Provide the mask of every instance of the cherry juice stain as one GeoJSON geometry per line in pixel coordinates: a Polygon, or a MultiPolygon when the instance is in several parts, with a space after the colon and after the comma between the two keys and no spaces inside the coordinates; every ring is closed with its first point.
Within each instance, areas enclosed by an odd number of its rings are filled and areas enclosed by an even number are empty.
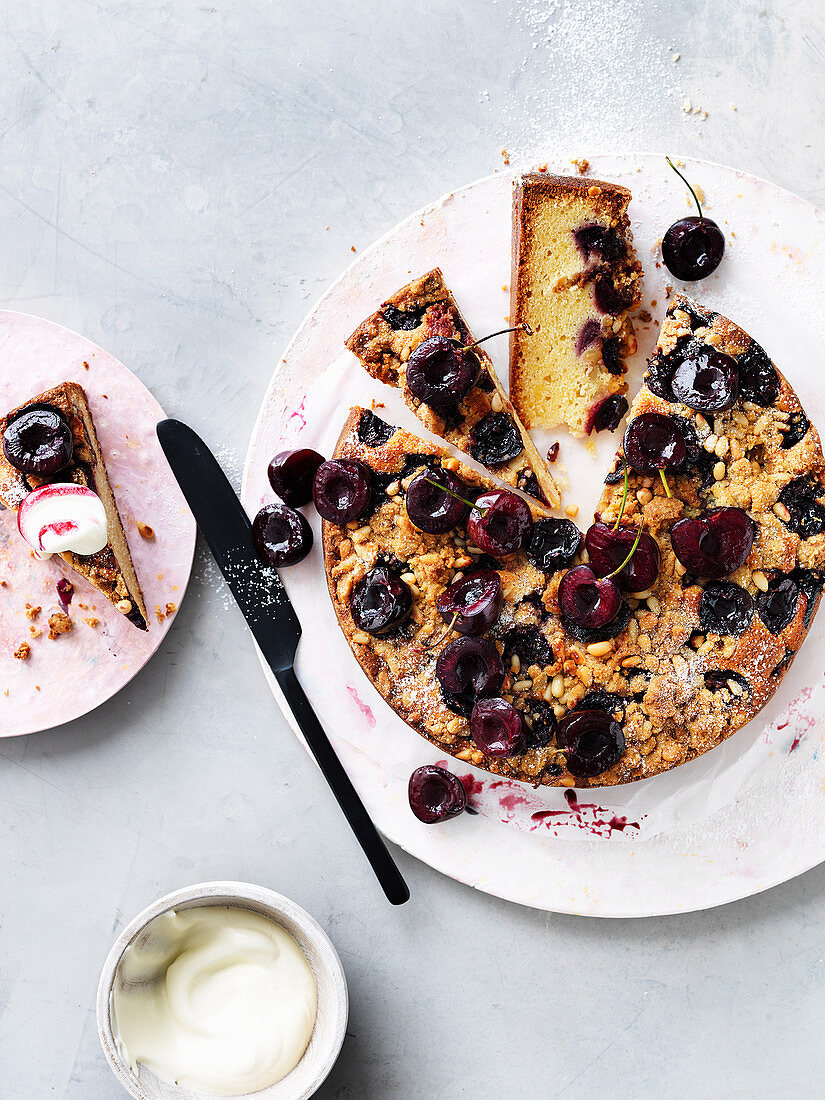
{"type": "Polygon", "coordinates": [[[813,690],[809,687],[804,687],[797,698],[788,707],[786,720],[776,725],[777,732],[783,730],[793,723],[795,730],[795,735],[788,749],[788,754],[793,753],[799,746],[809,731],[815,724],[815,718],[801,709],[803,704],[809,701],[813,690]]]}
{"type": "Polygon", "coordinates": [[[297,418],[300,422],[298,428],[299,432],[306,427],[306,418],[304,414],[306,399],[306,395],[301,401],[298,407],[290,414],[289,421],[297,418]]]}
{"type": "Polygon", "coordinates": [[[640,829],[639,822],[629,822],[626,817],[613,814],[607,817],[611,812],[595,804],[579,803],[575,789],[567,789],[563,793],[570,809],[550,810],[541,810],[531,814],[531,819],[539,824],[545,824],[552,828],[557,825],[574,824],[594,835],[609,837],[615,832],[623,832],[628,828],[640,829]]]}
{"type": "Polygon", "coordinates": [[[351,686],[347,686],[347,691],[350,695],[365,718],[370,728],[376,727],[376,719],[371,709],[359,696],[355,688],[351,686]]]}

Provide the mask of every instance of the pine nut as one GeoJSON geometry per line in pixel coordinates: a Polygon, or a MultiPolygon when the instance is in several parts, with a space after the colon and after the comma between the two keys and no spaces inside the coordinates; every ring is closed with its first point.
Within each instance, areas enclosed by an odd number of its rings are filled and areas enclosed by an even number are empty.
{"type": "Polygon", "coordinates": [[[553,679],[550,686],[552,696],[560,700],[564,692],[564,681],[562,675],[556,675],[553,679]]]}
{"type": "Polygon", "coordinates": [[[727,682],[727,687],[734,695],[739,696],[743,695],[743,690],[741,686],[738,682],[731,678],[727,682]]]}
{"type": "Polygon", "coordinates": [[[721,437],[718,441],[714,450],[716,457],[723,458],[728,454],[730,447],[728,439],[725,437],[721,437]]]}
{"type": "Polygon", "coordinates": [[[566,708],[560,704],[556,703],[553,707],[553,711],[556,718],[559,719],[563,717],[566,712],[566,708]]]}
{"type": "Polygon", "coordinates": [[[778,501],[773,507],[773,511],[779,519],[786,523],[790,521],[791,518],[790,513],[785,505],[778,501]]]}
{"type": "Polygon", "coordinates": [[[716,481],[720,481],[725,478],[727,470],[724,462],[720,461],[715,464],[713,471],[713,476],[716,481]]]}
{"type": "Polygon", "coordinates": [[[703,441],[703,449],[709,453],[714,453],[718,440],[718,436],[715,434],[711,434],[703,441]]]}
{"type": "Polygon", "coordinates": [[[635,656],[625,657],[621,662],[621,666],[624,668],[632,668],[637,666],[639,662],[639,658],[635,656]]]}
{"type": "Polygon", "coordinates": [[[512,690],[522,692],[532,688],[532,680],[527,679],[523,679],[515,682],[512,687],[512,690]]]}
{"type": "Polygon", "coordinates": [[[494,412],[501,412],[503,408],[503,403],[500,395],[497,391],[493,396],[491,400],[491,407],[494,412]]]}
{"type": "Polygon", "coordinates": [[[769,583],[765,573],[761,571],[755,571],[752,575],[753,582],[760,591],[765,592],[769,591],[769,583]]]}
{"type": "Polygon", "coordinates": [[[394,497],[399,493],[400,489],[400,480],[395,480],[388,485],[386,490],[386,494],[390,497],[394,497]]]}
{"type": "Polygon", "coordinates": [[[612,651],[613,645],[611,640],[593,643],[587,646],[587,652],[594,657],[601,657],[605,656],[612,651]]]}
{"type": "Polygon", "coordinates": [[[648,598],[647,603],[648,608],[652,613],[657,614],[661,611],[661,606],[657,598],[652,596],[648,598]]]}
{"type": "Polygon", "coordinates": [[[638,502],[643,505],[651,502],[653,498],[653,495],[650,489],[644,488],[637,491],[636,496],[638,502]]]}
{"type": "Polygon", "coordinates": [[[513,654],[511,661],[511,668],[514,673],[518,673],[520,670],[520,659],[517,654],[513,654]]]}
{"type": "Polygon", "coordinates": [[[653,589],[649,588],[649,589],[638,592],[631,593],[630,595],[637,600],[642,601],[648,599],[653,593],[653,589]]]}

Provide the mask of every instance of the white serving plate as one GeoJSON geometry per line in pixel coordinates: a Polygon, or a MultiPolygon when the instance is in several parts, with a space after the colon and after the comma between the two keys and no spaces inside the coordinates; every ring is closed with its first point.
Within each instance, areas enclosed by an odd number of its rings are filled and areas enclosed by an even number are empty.
{"type": "MultiPolygon", "coordinates": [[[[316,550],[305,562],[281,574],[305,629],[297,660],[298,675],[378,826],[390,839],[447,875],[501,897],[548,910],[606,916],[641,916],[701,909],[744,897],[789,879],[825,859],[825,765],[819,721],[825,712],[825,613],[818,615],[805,646],[770,705],[743,730],[698,760],[645,782],[584,792],[572,807],[560,792],[501,780],[441,755],[396,716],[361,672],[338,627],[328,596],[320,553],[316,550]],[[406,783],[414,766],[439,760],[466,778],[479,813],[435,827],[419,823],[407,808],[406,783]]],[[[355,260],[310,312],[276,366],[248,451],[242,496],[250,514],[274,498],[266,478],[267,463],[277,450],[300,444],[330,454],[350,405],[384,402],[384,418],[423,433],[396,394],[370,379],[343,346],[344,339],[383,299],[413,277],[439,264],[476,336],[501,328],[509,310],[511,174],[495,174],[454,192],[407,219],[355,260]]],[[[820,381],[825,322],[820,300],[825,284],[825,214],[780,188],[720,165],[688,160],[683,171],[704,191],[707,213],[724,229],[729,246],[718,272],[687,292],[738,322],[761,343],[793,384],[814,423],[825,427],[825,389],[820,381]]],[[[638,255],[645,269],[644,303],[653,320],[636,322],[639,348],[630,372],[633,393],[655,341],[671,278],[659,262],[659,241],[668,224],[689,212],[685,189],[660,155],[627,153],[591,158],[591,175],[627,184],[635,195],[630,209],[638,255]]],[[[541,449],[555,436],[562,440],[558,472],[566,503],[580,505],[579,524],[585,529],[618,437],[606,433],[587,445],[557,432],[537,440],[541,449]]],[[[487,345],[502,378],[506,378],[506,337],[487,345]]],[[[318,537],[319,521],[311,508],[306,511],[318,537]]],[[[283,706],[274,680],[265,668],[273,692],[283,706]]]]}

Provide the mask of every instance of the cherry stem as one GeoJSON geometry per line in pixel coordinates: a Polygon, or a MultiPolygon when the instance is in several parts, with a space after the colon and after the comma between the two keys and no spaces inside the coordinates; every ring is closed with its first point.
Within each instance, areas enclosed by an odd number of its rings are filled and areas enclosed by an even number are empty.
{"type": "Polygon", "coordinates": [[[434,640],[430,640],[425,647],[428,649],[433,648],[441,642],[452,631],[459,616],[459,611],[456,611],[450,621],[447,625],[445,630],[434,640]]]}
{"type": "Polygon", "coordinates": [[[673,163],[668,156],[666,158],[667,162],[674,171],[682,180],[685,183],[697,206],[700,219],[704,218],[699,201],[694,189],[685,177],[673,163]]]}
{"type": "Polygon", "coordinates": [[[527,322],[523,322],[518,325],[492,333],[461,348],[462,351],[469,350],[494,337],[521,330],[529,336],[533,336],[533,330],[527,322]]]}
{"type": "Polygon", "coordinates": [[[672,494],[669,488],[666,478],[665,471],[660,468],[659,471],[660,477],[665,490],[666,495],[668,498],[672,498],[672,494]]]}
{"type": "Polygon", "coordinates": [[[614,570],[611,573],[607,574],[605,579],[609,579],[620,573],[625,566],[628,565],[634,555],[639,543],[644,527],[644,521],[636,534],[635,540],[627,556],[621,564],[614,570]]]}
{"type": "Polygon", "coordinates": [[[472,509],[480,512],[483,518],[489,508],[480,508],[473,502],[448,489],[447,487],[430,478],[425,475],[424,480],[446,493],[455,499],[465,504],[472,509]]]}
{"type": "Polygon", "coordinates": [[[628,466],[626,458],[623,455],[624,469],[624,484],[623,495],[619,514],[612,529],[613,532],[617,531],[625,509],[628,494],[629,486],[628,466]]]}

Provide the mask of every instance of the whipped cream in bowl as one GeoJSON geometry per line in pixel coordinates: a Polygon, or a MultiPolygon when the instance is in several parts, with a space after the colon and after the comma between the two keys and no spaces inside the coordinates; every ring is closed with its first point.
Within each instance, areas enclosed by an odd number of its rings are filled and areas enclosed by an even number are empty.
{"type": "Polygon", "coordinates": [[[206,883],[168,895],[140,914],[120,935],[104,965],[97,994],[98,1031],[109,1064],[123,1087],[138,1100],[167,1100],[170,1095],[186,1100],[223,1096],[254,1097],[258,1100],[304,1100],[313,1095],[333,1066],[343,1042],[348,1012],[346,982],[337,952],[321,928],[306,912],[282,895],[243,882],[206,883]]]}
{"type": "Polygon", "coordinates": [[[48,483],[28,494],[21,503],[17,515],[18,530],[37,558],[47,558],[53,554],[70,551],[80,556],[89,556],[102,550],[108,543],[107,515],[101,499],[92,489],[74,483],[48,483]]]}

